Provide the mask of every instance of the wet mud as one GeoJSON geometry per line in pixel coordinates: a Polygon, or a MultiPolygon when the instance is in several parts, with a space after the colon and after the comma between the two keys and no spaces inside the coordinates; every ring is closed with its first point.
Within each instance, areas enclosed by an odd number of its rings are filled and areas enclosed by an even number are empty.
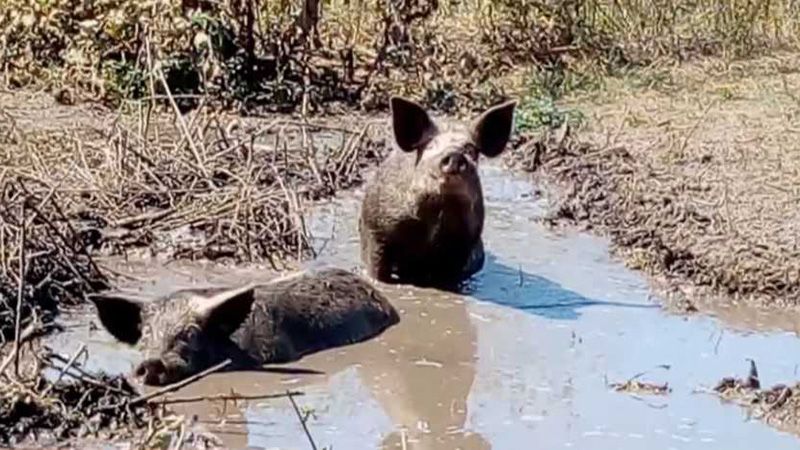
{"type": "MultiPolygon", "coordinates": [[[[464,295],[400,286],[381,286],[401,315],[401,322],[374,340],[312,355],[297,362],[256,371],[213,374],[172,394],[172,398],[235,392],[246,395],[299,390],[305,395],[294,398],[308,419],[308,429],[318,447],[357,449],[521,449],[536,441],[538,448],[638,449],[643,448],[705,449],[709,448],[746,449],[756,444],[773,449],[797,448],[797,438],[746,418],[746,413],[709,394],[722,374],[739,372],[749,357],[760,362],[761,380],[796,380],[800,345],[795,332],[800,318],[776,317],[732,304],[686,318],[663,311],[644,278],[610,257],[608,241],[575,230],[553,230],[540,224],[550,203],[527,177],[513,175],[497,165],[482,166],[487,212],[485,239],[487,258],[485,269],[466,287],[464,295]],[[645,382],[669,386],[668,395],[640,396],[617,392],[612,384],[625,382],[646,371],[645,382]]],[[[217,434],[229,448],[310,448],[294,408],[286,398],[243,402],[197,402],[172,405],[176,411],[195,418],[195,427],[217,434]]],[[[228,284],[274,277],[266,267],[231,268],[180,263],[119,263],[116,269],[133,275],[128,287],[145,295],[162,294],[181,287],[228,284]]],[[[318,257],[306,266],[330,266],[360,270],[356,221],[361,191],[337,197],[313,210],[309,223],[318,257]]],[[[126,373],[139,361],[139,355],[91,324],[91,316],[77,315],[68,318],[68,332],[53,336],[51,344],[67,354],[86,342],[92,356],[85,367],[126,373]]]]}

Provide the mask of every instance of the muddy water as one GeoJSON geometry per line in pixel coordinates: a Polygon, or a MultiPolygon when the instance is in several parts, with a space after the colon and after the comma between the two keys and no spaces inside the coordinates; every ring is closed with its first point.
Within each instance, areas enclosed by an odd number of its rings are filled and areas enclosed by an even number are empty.
{"type": "MultiPolygon", "coordinates": [[[[717,313],[721,319],[704,316],[685,318],[665,314],[650,298],[646,281],[610,258],[604,240],[578,233],[554,234],[534,222],[545,206],[528,180],[511,176],[498,167],[483,167],[488,214],[486,231],[487,265],[462,296],[405,287],[384,287],[401,314],[401,323],[373,341],[313,355],[285,367],[283,371],[215,374],[189,386],[175,396],[187,396],[234,391],[247,395],[296,389],[306,392],[297,402],[310,411],[309,429],[319,448],[348,449],[563,449],[749,449],[756,444],[769,449],[797,448],[797,439],[746,419],[741,410],[695,390],[713,385],[721,376],[743,373],[747,357],[757,360],[763,383],[797,380],[800,344],[794,332],[799,321],[785,316],[774,324],[769,316],[731,306],[717,313]],[[611,391],[606,383],[625,380],[645,371],[644,380],[669,383],[674,391],[665,397],[637,397],[611,391]],[[752,326],[764,331],[746,331],[752,326]]],[[[307,449],[309,445],[290,402],[281,398],[234,405],[199,403],[179,406],[178,410],[197,417],[197,425],[221,435],[228,447],[307,449]]],[[[359,268],[356,224],[359,192],[316,209],[310,224],[321,256],[309,265],[334,265],[359,268]]],[[[219,284],[270,277],[266,270],[142,264],[120,267],[148,281],[130,285],[151,295],[186,286],[219,284]]],[[[66,354],[85,341],[91,349],[90,367],[127,372],[138,359],[136,352],[113,342],[103,330],[92,330],[79,316],[68,333],[58,336],[56,344],[66,354]]]]}

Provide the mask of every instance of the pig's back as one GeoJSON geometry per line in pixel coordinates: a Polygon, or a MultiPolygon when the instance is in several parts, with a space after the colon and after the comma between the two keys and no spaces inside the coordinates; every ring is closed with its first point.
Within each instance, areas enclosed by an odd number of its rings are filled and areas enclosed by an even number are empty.
{"type": "Polygon", "coordinates": [[[333,268],[307,272],[280,279],[257,288],[257,297],[248,325],[249,330],[241,330],[239,340],[244,349],[263,363],[276,363],[292,361],[310,353],[363,341],[375,336],[399,321],[398,314],[386,297],[362,277],[341,269],[333,268]]]}

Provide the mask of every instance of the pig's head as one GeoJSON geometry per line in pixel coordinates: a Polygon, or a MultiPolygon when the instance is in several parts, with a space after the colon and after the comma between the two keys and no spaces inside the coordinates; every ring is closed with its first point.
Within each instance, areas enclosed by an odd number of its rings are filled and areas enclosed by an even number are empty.
{"type": "Polygon", "coordinates": [[[230,339],[230,335],[241,326],[249,314],[254,300],[254,286],[234,288],[186,289],[153,301],[144,302],[118,294],[104,293],[91,296],[101,323],[117,340],[142,348],[146,359],[135,368],[134,375],[148,385],[164,385],[173,383],[199,372],[228,358],[236,359],[238,348],[230,339]]]}
{"type": "Polygon", "coordinates": [[[436,124],[422,106],[412,101],[395,96],[390,101],[393,133],[396,145],[403,152],[416,154],[415,176],[412,188],[428,192],[474,196],[479,194],[480,186],[477,168],[480,155],[490,158],[494,158],[503,152],[510,138],[516,102],[512,101],[492,107],[479,116],[468,126],[458,126],[442,128],[436,124]]]}

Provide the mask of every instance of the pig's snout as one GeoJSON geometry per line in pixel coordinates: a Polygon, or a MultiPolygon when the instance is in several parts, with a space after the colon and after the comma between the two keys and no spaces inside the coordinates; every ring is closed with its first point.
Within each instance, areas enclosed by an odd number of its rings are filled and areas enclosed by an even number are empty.
{"type": "Polygon", "coordinates": [[[443,157],[440,162],[440,168],[442,173],[446,175],[456,175],[464,173],[467,169],[468,165],[467,157],[461,152],[452,152],[443,157]]]}
{"type": "Polygon", "coordinates": [[[165,364],[160,359],[152,358],[144,361],[138,365],[134,372],[134,376],[142,381],[145,385],[156,386],[167,384],[166,375],[167,370],[165,364]]]}

